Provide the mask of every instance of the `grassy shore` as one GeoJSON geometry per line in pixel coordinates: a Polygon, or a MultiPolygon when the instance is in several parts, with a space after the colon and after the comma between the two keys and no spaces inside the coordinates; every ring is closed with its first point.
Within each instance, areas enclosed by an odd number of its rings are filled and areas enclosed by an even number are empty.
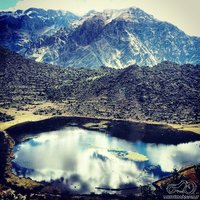
{"type": "MultiPolygon", "coordinates": [[[[3,131],[8,128],[20,123],[31,121],[38,121],[52,117],[52,113],[42,114],[33,114],[37,111],[41,109],[46,109],[50,108],[60,110],[62,110],[64,105],[60,104],[56,104],[51,102],[42,102],[35,105],[28,105],[24,107],[22,108],[24,109],[11,108],[7,109],[3,108],[0,108],[0,112],[4,113],[8,115],[14,116],[14,120],[5,122],[0,122],[0,131],[3,131]]],[[[65,115],[66,113],[62,114],[65,115]]]]}
{"type": "Polygon", "coordinates": [[[189,131],[199,134],[200,134],[200,124],[190,124],[188,125],[184,124],[168,124],[171,126],[176,129],[180,130],[189,131]]]}
{"type": "MultiPolygon", "coordinates": [[[[52,115],[52,113],[33,114],[38,110],[43,109],[49,109],[49,108],[58,110],[59,111],[63,111],[64,109],[64,104],[61,104],[49,102],[41,102],[40,104],[34,105],[28,105],[21,110],[16,108],[11,108],[7,109],[3,108],[0,108],[0,112],[5,113],[9,115],[14,116],[14,120],[5,122],[0,122],[0,131],[3,131],[17,124],[25,122],[34,121],[38,121],[50,118],[53,116],[57,116],[59,115],[52,115]]],[[[168,125],[175,129],[183,131],[190,131],[195,133],[200,134],[200,124],[170,124],[152,121],[137,121],[139,122],[151,124],[159,124],[168,125]]],[[[59,116],[72,116],[72,113],[62,112],[59,116]]],[[[85,124],[85,127],[91,127],[91,128],[95,126],[95,124],[85,124]]],[[[131,119],[127,119],[127,121],[129,121],[138,122],[136,121],[131,119]]],[[[80,116],[83,117],[95,117],[93,116],[80,116]]]]}

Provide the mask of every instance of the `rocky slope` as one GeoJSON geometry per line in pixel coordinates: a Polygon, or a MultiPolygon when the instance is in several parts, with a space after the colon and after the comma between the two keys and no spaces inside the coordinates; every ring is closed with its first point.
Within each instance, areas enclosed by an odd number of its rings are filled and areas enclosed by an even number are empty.
{"type": "Polygon", "coordinates": [[[99,70],[81,69],[74,69],[70,68],[64,69],[54,65],[39,63],[32,60],[26,59],[20,55],[0,47],[0,107],[8,106],[12,104],[14,106],[18,105],[23,105],[36,101],[44,101],[48,99],[54,100],[55,99],[62,99],[63,95],[59,88],[64,85],[70,88],[74,83],[84,80],[91,79],[96,76],[100,76],[106,73],[111,70],[103,70],[104,72],[99,70]]]}
{"type": "Polygon", "coordinates": [[[118,118],[152,119],[150,120],[161,121],[182,122],[187,121],[196,122],[200,120],[200,115],[199,117],[200,110],[199,101],[200,97],[199,93],[200,89],[200,71],[199,67],[191,65],[183,65],[181,66],[173,63],[163,62],[152,68],[146,67],[141,68],[135,65],[129,67],[124,70],[120,70],[111,75],[107,75],[101,78],[95,80],[89,84],[81,85],[80,92],[75,94],[80,99],[84,99],[84,101],[80,101],[83,108],[82,112],[88,112],[87,107],[89,101],[91,107],[91,101],[96,98],[97,102],[93,102],[93,109],[97,109],[101,114],[110,113],[118,118]]]}
{"type": "Polygon", "coordinates": [[[1,41],[0,45],[5,46],[27,57],[36,59],[36,61],[40,61],[67,67],[87,67],[94,68],[102,66],[117,68],[123,68],[133,64],[153,66],[163,61],[170,61],[182,64],[188,63],[195,64],[200,64],[200,55],[199,50],[200,38],[196,37],[191,37],[187,35],[182,31],[171,24],[157,20],[152,16],[137,8],[131,8],[119,10],[107,10],[103,12],[99,12],[91,11],[80,19],[68,12],[64,13],[60,11],[47,11],[35,9],[30,9],[26,11],[17,11],[17,13],[1,13],[0,21],[0,25],[5,31],[1,32],[1,41]],[[20,31],[25,28],[26,30],[31,26],[31,31],[20,31]],[[38,39],[32,39],[35,35],[40,34],[40,37],[35,37],[38,39]],[[36,30],[38,26],[40,31],[36,30]],[[31,39],[31,42],[27,42],[31,39]]]}
{"type": "Polygon", "coordinates": [[[0,45],[9,48],[9,49],[20,53],[24,55],[26,51],[28,51],[33,44],[37,42],[40,37],[45,36],[51,36],[55,33],[62,28],[68,29],[69,26],[73,21],[78,19],[79,17],[71,13],[57,10],[46,10],[34,8],[31,8],[24,11],[22,10],[18,10],[14,12],[0,12],[0,45]]]}
{"type": "Polygon", "coordinates": [[[119,70],[105,68],[101,68],[97,70],[85,69],[73,69],[69,68],[65,69],[56,66],[34,62],[35,61],[25,59],[21,56],[1,48],[0,51],[0,92],[1,100],[0,105],[2,108],[19,107],[25,105],[42,101],[64,102],[65,106],[65,110],[73,115],[100,117],[121,118],[126,119],[149,120],[179,123],[200,123],[200,108],[199,104],[200,98],[200,66],[188,65],[190,64],[180,65],[169,62],[163,62],[154,67],[140,67],[136,65],[132,65],[127,68],[119,70]]]}

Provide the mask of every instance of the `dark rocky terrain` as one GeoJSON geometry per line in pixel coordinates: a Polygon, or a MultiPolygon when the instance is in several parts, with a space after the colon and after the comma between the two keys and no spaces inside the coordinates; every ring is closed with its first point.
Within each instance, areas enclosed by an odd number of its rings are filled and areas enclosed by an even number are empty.
{"type": "Polygon", "coordinates": [[[101,67],[99,70],[83,69],[73,69],[69,68],[65,69],[52,65],[39,63],[26,59],[19,55],[2,48],[0,48],[0,103],[2,108],[9,108],[13,107],[21,109],[28,104],[35,104],[42,101],[52,101],[58,103],[64,103],[64,109],[73,115],[130,119],[143,120],[148,120],[178,123],[200,123],[200,118],[199,114],[200,108],[199,104],[200,98],[200,66],[188,65],[190,64],[180,65],[169,62],[163,62],[153,67],[141,67],[134,65],[124,69],[118,70],[101,67]]]}
{"type": "Polygon", "coordinates": [[[78,93],[72,89],[72,96],[76,96],[79,100],[84,99],[84,101],[80,101],[80,109],[82,113],[87,113],[87,106],[93,106],[92,110],[96,110],[103,115],[111,115],[117,118],[124,118],[147,119],[158,121],[179,122],[199,122],[200,118],[199,113],[200,109],[199,102],[200,98],[199,94],[200,84],[200,70],[198,66],[186,65],[181,66],[173,63],[164,62],[152,68],[146,67],[131,66],[123,70],[116,71],[115,73],[107,75],[86,84],[81,84],[79,87],[78,93]]]}

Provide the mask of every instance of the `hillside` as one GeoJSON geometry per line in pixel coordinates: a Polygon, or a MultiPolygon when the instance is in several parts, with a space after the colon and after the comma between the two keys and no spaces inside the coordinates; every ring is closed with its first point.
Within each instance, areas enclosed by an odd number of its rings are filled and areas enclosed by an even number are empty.
{"type": "Polygon", "coordinates": [[[22,106],[36,101],[54,100],[58,95],[60,100],[63,95],[59,96],[60,92],[56,89],[63,85],[71,87],[69,86],[74,82],[78,81],[81,79],[86,79],[90,77],[98,75],[99,72],[93,70],[71,69],[63,69],[57,66],[46,64],[38,63],[34,61],[26,59],[19,55],[13,52],[7,51],[6,49],[0,48],[0,83],[1,87],[0,91],[1,99],[1,107],[10,106],[22,106]],[[50,93],[50,89],[53,92],[57,93],[50,93]]]}
{"type": "Polygon", "coordinates": [[[141,67],[134,65],[124,69],[118,70],[110,69],[101,67],[99,70],[83,69],[73,69],[69,68],[65,69],[53,65],[38,63],[32,60],[28,60],[17,54],[0,47],[0,84],[1,108],[7,109],[12,108],[22,109],[28,105],[37,105],[42,102],[55,102],[63,105],[60,115],[66,113],[73,115],[130,119],[145,120],[179,123],[200,123],[200,108],[199,104],[200,98],[200,66],[188,65],[180,65],[169,62],[163,62],[154,67],[141,67]]]}
{"type": "Polygon", "coordinates": [[[41,9],[29,9],[25,11],[20,11],[5,13],[0,13],[0,26],[2,31],[0,35],[1,40],[0,45],[10,49],[11,50],[17,52],[26,57],[35,59],[36,61],[49,63],[66,67],[78,67],[97,68],[104,66],[119,69],[135,64],[142,66],[153,66],[163,61],[168,61],[175,62],[179,64],[186,64],[184,63],[196,64],[200,64],[200,57],[199,50],[200,38],[187,35],[175,26],[169,23],[160,21],[142,10],[138,8],[132,8],[117,10],[108,10],[101,12],[90,12],[80,18],[68,12],[55,11],[51,10],[46,11],[41,9]]]}
{"type": "Polygon", "coordinates": [[[71,90],[70,95],[74,96],[79,100],[74,109],[81,113],[81,114],[86,113],[95,115],[96,111],[99,115],[114,116],[117,118],[129,118],[159,121],[165,121],[177,123],[178,122],[199,122],[200,118],[199,114],[200,108],[199,103],[200,97],[199,93],[200,85],[200,70],[198,66],[186,65],[181,66],[173,63],[164,62],[152,68],[146,67],[131,66],[123,70],[119,70],[112,74],[107,75],[85,84],[75,85],[71,90]]]}

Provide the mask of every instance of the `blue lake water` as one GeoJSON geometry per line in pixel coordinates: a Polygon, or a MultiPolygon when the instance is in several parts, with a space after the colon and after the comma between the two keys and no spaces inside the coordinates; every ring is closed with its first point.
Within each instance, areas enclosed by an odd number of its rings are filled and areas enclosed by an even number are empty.
{"type": "Polygon", "coordinates": [[[200,142],[194,142],[175,145],[171,145],[144,143],[142,141],[132,142],[117,138],[101,132],[82,129],[75,127],[67,127],[57,131],[46,132],[38,134],[34,137],[21,143],[16,145],[14,149],[15,158],[13,161],[13,172],[19,176],[28,177],[34,180],[47,182],[59,180],[69,191],[76,193],[101,193],[102,191],[95,188],[124,188],[149,184],[169,174],[175,168],[179,169],[183,166],[190,164],[197,164],[200,160],[199,152],[200,142]]]}

